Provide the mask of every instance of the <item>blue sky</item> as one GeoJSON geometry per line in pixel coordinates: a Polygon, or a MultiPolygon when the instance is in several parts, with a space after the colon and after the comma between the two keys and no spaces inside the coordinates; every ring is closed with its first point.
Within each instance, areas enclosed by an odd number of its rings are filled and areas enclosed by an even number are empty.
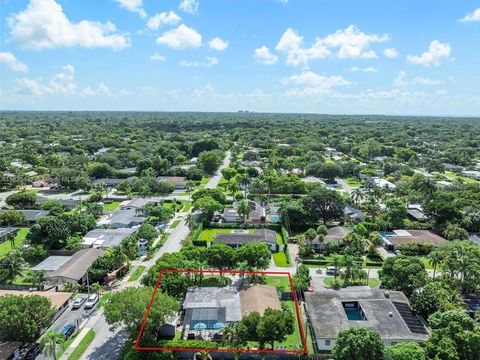
{"type": "Polygon", "coordinates": [[[420,0],[387,1],[297,0],[1,0],[0,66],[0,108],[26,110],[106,110],[223,111],[307,112],[341,114],[363,114],[480,115],[480,1],[420,0]]]}

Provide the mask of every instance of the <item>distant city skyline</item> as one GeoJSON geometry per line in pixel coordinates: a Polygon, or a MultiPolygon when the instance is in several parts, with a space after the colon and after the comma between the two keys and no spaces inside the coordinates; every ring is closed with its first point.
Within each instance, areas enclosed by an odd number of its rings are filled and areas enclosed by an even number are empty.
{"type": "Polygon", "coordinates": [[[471,0],[458,2],[418,1],[411,0],[387,2],[381,1],[242,0],[232,1],[203,0],[0,0],[1,12],[0,57],[0,110],[206,111],[221,112],[237,111],[342,114],[429,115],[438,116],[480,116],[480,2],[471,0]]]}

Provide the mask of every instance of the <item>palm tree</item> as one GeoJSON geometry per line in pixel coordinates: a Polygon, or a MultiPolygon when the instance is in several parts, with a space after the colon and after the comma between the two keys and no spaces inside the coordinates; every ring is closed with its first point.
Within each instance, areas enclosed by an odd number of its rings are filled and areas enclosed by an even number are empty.
{"type": "Polygon", "coordinates": [[[43,336],[40,342],[40,346],[42,349],[45,355],[49,357],[53,356],[54,360],[58,359],[57,358],[56,352],[57,346],[61,346],[65,342],[65,338],[63,334],[50,330],[43,336]]]}
{"type": "Polygon", "coordinates": [[[346,284],[347,286],[351,276],[353,266],[355,265],[355,259],[354,257],[350,255],[346,255],[344,259],[345,271],[345,286],[346,284]]]}
{"type": "Polygon", "coordinates": [[[121,267],[128,259],[127,254],[126,256],[125,250],[122,246],[118,246],[113,248],[109,248],[107,251],[107,256],[111,256],[112,257],[117,268],[121,267]]]}
{"type": "Polygon", "coordinates": [[[443,259],[443,255],[441,252],[437,251],[434,251],[429,254],[429,262],[433,267],[433,279],[435,279],[437,266],[440,264],[443,259]]]}
{"type": "Polygon", "coordinates": [[[0,266],[5,272],[4,279],[12,281],[14,280],[16,276],[21,276],[26,265],[25,261],[18,250],[13,250],[3,256],[3,257],[0,261],[0,266]]]}
{"type": "MultiPolygon", "coordinates": [[[[241,349],[243,344],[237,339],[237,332],[235,327],[233,326],[228,326],[223,329],[222,330],[222,336],[223,340],[227,345],[230,349],[241,349]]],[[[233,354],[234,360],[238,360],[240,354],[236,352],[233,352],[233,354]]]]}
{"type": "Polygon", "coordinates": [[[250,178],[247,172],[243,174],[239,174],[237,180],[238,182],[244,186],[244,197],[246,200],[247,196],[247,190],[248,186],[250,183],[250,178]]]}
{"type": "Polygon", "coordinates": [[[229,191],[232,193],[232,197],[235,198],[235,196],[239,188],[237,181],[235,179],[231,179],[226,186],[228,191],[229,191]]]}
{"type": "Polygon", "coordinates": [[[187,225],[190,230],[192,230],[194,227],[195,229],[196,221],[194,217],[190,212],[185,218],[186,225],[187,225]]]}
{"type": "Polygon", "coordinates": [[[209,352],[204,350],[201,351],[197,352],[196,352],[194,356],[195,359],[198,360],[212,360],[212,358],[209,352]]]}
{"type": "Polygon", "coordinates": [[[45,272],[42,270],[38,271],[30,271],[26,280],[32,283],[34,287],[37,285],[39,285],[47,279],[45,272]]]}
{"type": "Polygon", "coordinates": [[[185,189],[189,196],[189,203],[191,200],[191,193],[195,187],[195,182],[191,180],[187,180],[185,185],[185,189]]]}
{"type": "Polygon", "coordinates": [[[237,210],[238,214],[242,216],[242,221],[244,226],[246,226],[246,223],[250,212],[250,208],[247,201],[245,200],[243,200],[238,203],[238,207],[237,210]]]}
{"type": "Polygon", "coordinates": [[[360,188],[357,188],[353,189],[351,195],[351,199],[356,203],[354,204],[358,205],[358,203],[364,199],[364,194],[362,189],[360,188]]]}
{"type": "Polygon", "coordinates": [[[334,277],[335,281],[336,281],[339,271],[339,267],[341,266],[342,262],[342,258],[340,255],[336,254],[335,254],[333,255],[332,256],[332,261],[333,265],[335,268],[334,277]]]}

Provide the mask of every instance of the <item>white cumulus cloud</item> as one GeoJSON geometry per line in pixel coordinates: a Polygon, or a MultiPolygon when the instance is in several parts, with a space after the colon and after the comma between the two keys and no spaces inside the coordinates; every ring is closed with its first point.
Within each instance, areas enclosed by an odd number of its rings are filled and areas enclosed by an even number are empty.
{"type": "Polygon", "coordinates": [[[373,67],[365,67],[365,68],[353,66],[353,67],[350,68],[351,73],[352,72],[360,72],[371,73],[378,72],[378,69],[373,67]]]}
{"type": "Polygon", "coordinates": [[[83,20],[77,23],[72,23],[63,12],[62,7],[54,0],[31,0],[27,8],[23,11],[8,17],[7,22],[10,29],[11,39],[22,47],[37,50],[64,47],[82,47],[86,48],[107,47],[117,50],[130,46],[130,40],[128,35],[124,35],[118,34],[115,25],[110,22],[102,23],[94,21],[83,20]]]}
{"type": "Polygon", "coordinates": [[[475,22],[480,21],[480,8],[476,8],[472,13],[467,14],[464,18],[460,19],[461,22],[475,22]]]}
{"type": "Polygon", "coordinates": [[[189,48],[199,48],[202,44],[202,37],[200,33],[193,29],[183,24],[181,24],[178,28],[168,31],[164,33],[156,39],[156,43],[160,45],[165,45],[178,50],[189,48]]]}
{"type": "Polygon", "coordinates": [[[317,37],[314,42],[310,47],[303,46],[304,38],[298,32],[291,28],[287,29],[276,46],[276,50],[287,54],[287,58],[286,63],[294,66],[308,66],[308,62],[313,59],[319,59],[334,55],[340,59],[371,59],[377,57],[376,52],[369,48],[371,44],[388,41],[390,37],[386,34],[381,35],[375,34],[367,34],[361,31],[355,25],[351,25],[346,28],[338,30],[334,33],[330,34],[323,38],[317,37]]]}
{"type": "Polygon", "coordinates": [[[46,96],[50,95],[54,96],[63,95],[82,95],[86,96],[107,95],[112,95],[108,87],[102,83],[95,89],[90,86],[85,87],[83,90],[79,90],[78,86],[75,80],[75,68],[71,65],[66,65],[62,67],[62,72],[55,75],[48,81],[45,82],[40,79],[18,78],[13,80],[13,92],[20,95],[32,96],[46,96]]]}
{"type": "Polygon", "coordinates": [[[27,72],[28,70],[28,66],[23,63],[16,58],[15,55],[10,52],[0,52],[0,64],[4,64],[8,66],[12,71],[19,72],[27,72]]]}
{"type": "Polygon", "coordinates": [[[182,0],[179,5],[179,9],[191,14],[196,14],[198,11],[199,5],[199,1],[197,0],[182,0]]]}
{"type": "Polygon", "coordinates": [[[158,30],[161,26],[166,25],[172,25],[176,24],[181,21],[181,18],[173,11],[169,11],[171,12],[164,12],[158,13],[150,18],[147,23],[147,27],[151,30],[158,30]]]}
{"type": "Polygon", "coordinates": [[[116,0],[116,1],[120,6],[121,7],[131,12],[132,12],[139,14],[144,19],[147,15],[144,9],[143,8],[143,0],[116,0]]]}
{"type": "Polygon", "coordinates": [[[383,53],[387,58],[397,58],[399,54],[398,55],[398,51],[394,48],[386,48],[383,53]]]}
{"type": "Polygon", "coordinates": [[[206,55],[203,61],[181,61],[179,64],[184,67],[210,67],[218,64],[219,63],[219,59],[215,57],[207,56],[206,55]]]}
{"type": "Polygon", "coordinates": [[[151,60],[158,61],[162,62],[166,60],[166,57],[157,53],[156,53],[150,56],[150,58],[151,60]]]}
{"type": "Polygon", "coordinates": [[[326,48],[321,39],[317,38],[314,44],[308,48],[303,48],[303,36],[299,35],[294,29],[288,28],[284,33],[276,46],[276,50],[287,54],[287,58],[286,63],[295,66],[307,66],[309,61],[308,60],[325,58],[331,54],[330,50],[326,48]]]}
{"type": "Polygon", "coordinates": [[[411,63],[426,66],[437,66],[446,61],[450,58],[451,53],[452,49],[449,43],[442,43],[437,40],[435,40],[430,43],[428,50],[420,55],[407,55],[407,61],[411,63]]]}
{"type": "Polygon", "coordinates": [[[213,49],[218,51],[222,51],[224,50],[228,47],[229,43],[228,41],[223,40],[220,38],[218,37],[216,37],[209,41],[209,47],[213,49]]]}
{"type": "Polygon", "coordinates": [[[398,87],[402,87],[420,85],[438,85],[443,83],[443,81],[434,79],[432,79],[420,76],[415,77],[411,80],[408,79],[405,71],[400,71],[397,76],[394,80],[394,86],[398,87]]]}
{"type": "Polygon", "coordinates": [[[329,47],[339,48],[338,55],[339,59],[350,59],[361,58],[368,59],[377,57],[375,52],[369,49],[370,44],[387,41],[389,40],[389,36],[386,34],[381,35],[375,34],[366,34],[362,32],[354,25],[351,25],[342,30],[338,30],[334,33],[329,35],[323,39],[324,44],[329,47]]]}
{"type": "Polygon", "coordinates": [[[311,71],[305,71],[298,75],[294,75],[285,79],[284,78],[284,83],[300,84],[312,86],[318,86],[326,88],[330,88],[335,86],[348,85],[352,83],[341,76],[334,75],[329,77],[321,75],[311,71]]]}
{"type": "Polygon", "coordinates": [[[262,47],[255,49],[253,57],[254,57],[254,59],[261,63],[269,65],[271,65],[275,64],[278,60],[278,56],[274,54],[271,53],[269,49],[265,46],[262,46],[262,47]]]}

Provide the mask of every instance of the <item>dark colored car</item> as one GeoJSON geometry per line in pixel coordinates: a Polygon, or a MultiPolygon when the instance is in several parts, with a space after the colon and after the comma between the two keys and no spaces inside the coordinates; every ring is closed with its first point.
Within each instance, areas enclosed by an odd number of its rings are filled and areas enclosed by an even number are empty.
{"type": "Polygon", "coordinates": [[[66,340],[67,339],[75,332],[76,328],[77,327],[73,324],[68,324],[63,328],[61,333],[65,336],[66,340]]]}
{"type": "Polygon", "coordinates": [[[32,360],[36,359],[41,352],[41,349],[38,343],[29,343],[22,346],[19,350],[19,354],[17,358],[15,359],[20,360],[32,360]]]}

